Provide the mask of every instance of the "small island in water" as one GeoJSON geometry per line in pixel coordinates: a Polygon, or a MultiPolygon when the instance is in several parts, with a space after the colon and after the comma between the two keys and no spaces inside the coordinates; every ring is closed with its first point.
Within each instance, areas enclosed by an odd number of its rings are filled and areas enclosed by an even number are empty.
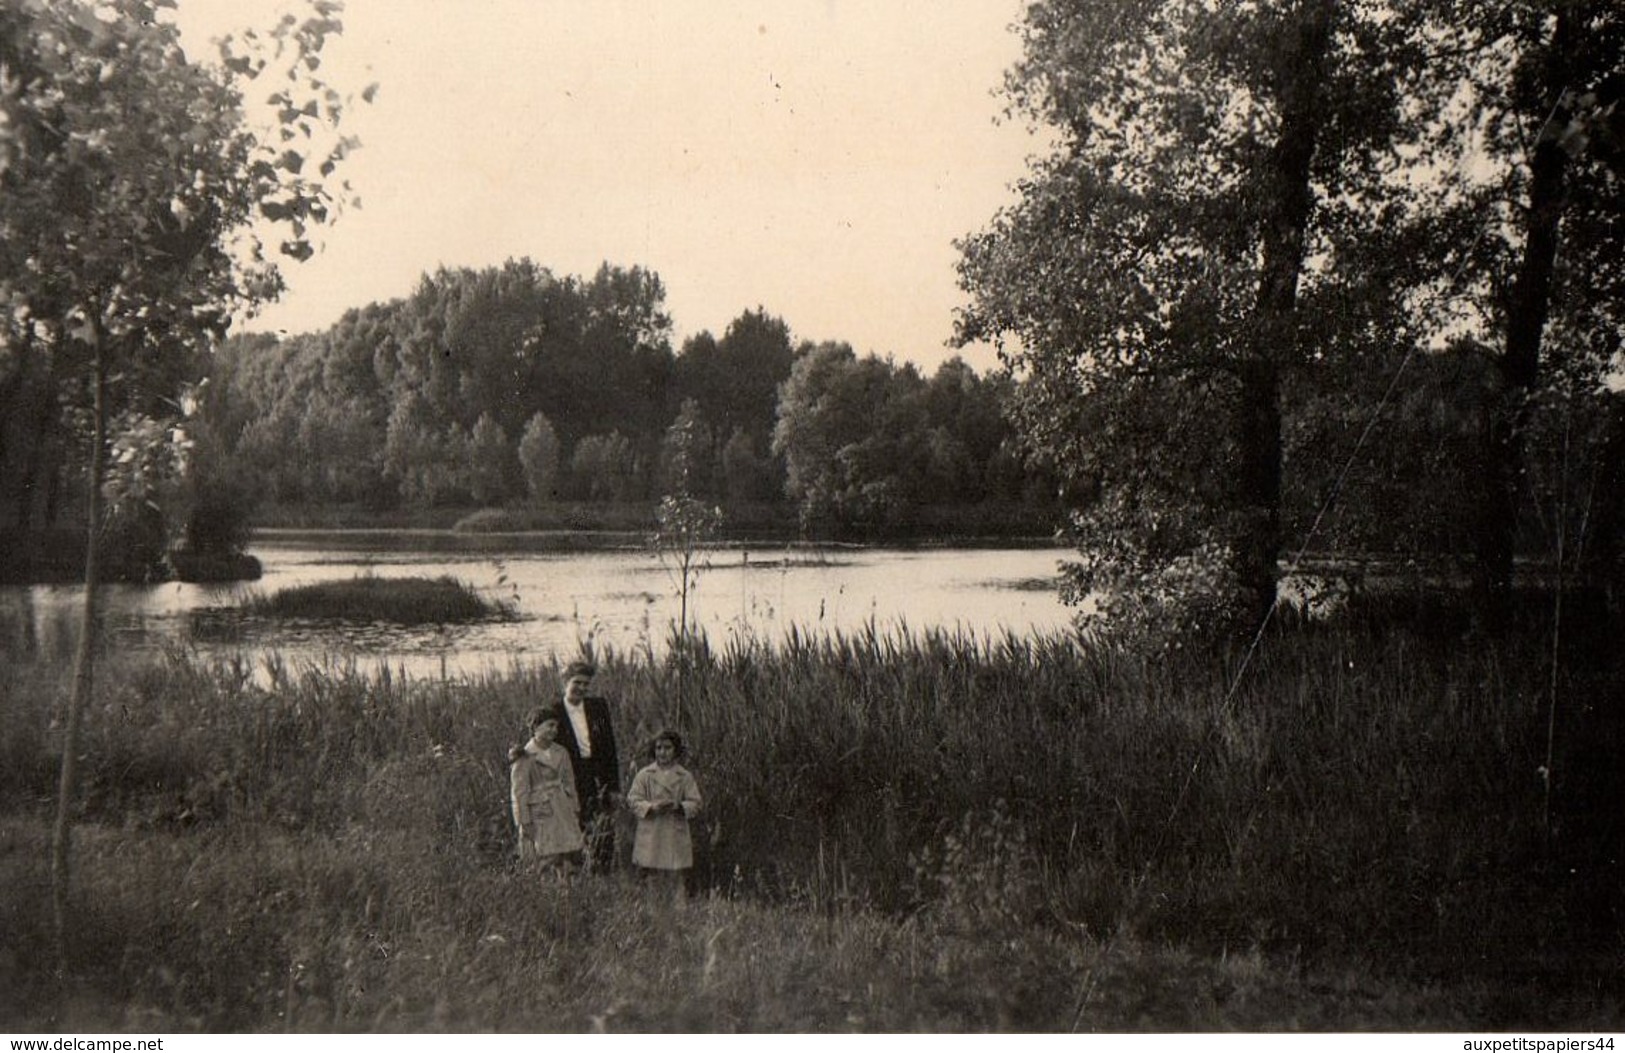
{"type": "Polygon", "coordinates": [[[461,623],[514,616],[511,606],[485,598],[473,586],[449,576],[435,577],[383,578],[366,575],[344,580],[313,583],[248,597],[243,607],[249,614],[283,618],[328,619],[351,621],[384,621],[405,625],[461,623]]]}

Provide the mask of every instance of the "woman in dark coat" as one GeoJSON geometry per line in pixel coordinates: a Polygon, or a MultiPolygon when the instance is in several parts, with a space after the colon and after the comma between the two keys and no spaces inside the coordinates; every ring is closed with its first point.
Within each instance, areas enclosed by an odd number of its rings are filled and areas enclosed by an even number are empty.
{"type": "Polygon", "coordinates": [[[586,841],[589,866],[594,869],[610,870],[614,862],[614,819],[621,796],[620,772],[613,723],[608,702],[601,697],[588,694],[596,669],[591,663],[579,660],[568,664],[563,672],[564,702],[559,741],[571,758],[581,809],[581,822],[586,841]]]}

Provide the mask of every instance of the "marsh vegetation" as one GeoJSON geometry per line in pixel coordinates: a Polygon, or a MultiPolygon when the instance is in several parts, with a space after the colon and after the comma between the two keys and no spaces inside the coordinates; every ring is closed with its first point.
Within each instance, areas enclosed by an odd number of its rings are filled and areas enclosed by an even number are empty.
{"type": "Polygon", "coordinates": [[[513,863],[502,760],[526,709],[556,691],[550,665],[447,680],[404,679],[335,665],[204,665],[180,657],[128,667],[105,679],[87,723],[69,992],[63,1002],[47,971],[42,852],[55,763],[56,675],[43,665],[14,676],[3,688],[4,814],[0,847],[13,1024],[185,1029],[1229,1029],[1475,1029],[1619,1025],[1618,958],[1607,934],[1618,906],[1617,729],[1604,702],[1621,688],[1617,662],[1570,661],[1554,679],[1539,625],[1503,647],[1467,647],[1439,612],[1388,613],[1379,619],[1269,634],[1238,681],[1241,653],[1082,651],[1065,638],[976,641],[946,633],[797,635],[769,644],[685,645],[682,661],[600,655],[600,680],[629,744],[667,720],[678,696],[708,800],[694,900],[676,913],[645,900],[631,881],[599,874],[562,888],[513,863]]]}
{"type": "Polygon", "coordinates": [[[473,621],[512,617],[512,608],[492,600],[467,583],[449,576],[387,578],[362,575],[345,580],[319,582],[248,595],[241,606],[246,613],[262,617],[356,621],[382,621],[406,626],[458,624],[473,621]]]}

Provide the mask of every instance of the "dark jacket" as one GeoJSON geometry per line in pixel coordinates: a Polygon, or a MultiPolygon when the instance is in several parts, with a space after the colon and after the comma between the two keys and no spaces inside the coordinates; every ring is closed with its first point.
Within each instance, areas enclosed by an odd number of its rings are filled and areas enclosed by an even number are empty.
{"type": "Polygon", "coordinates": [[[590,814],[606,795],[620,793],[620,774],[615,736],[608,703],[602,697],[590,696],[583,700],[593,754],[587,759],[581,758],[573,724],[569,717],[567,706],[560,704],[563,718],[560,723],[558,741],[570,755],[584,813],[590,814]]]}

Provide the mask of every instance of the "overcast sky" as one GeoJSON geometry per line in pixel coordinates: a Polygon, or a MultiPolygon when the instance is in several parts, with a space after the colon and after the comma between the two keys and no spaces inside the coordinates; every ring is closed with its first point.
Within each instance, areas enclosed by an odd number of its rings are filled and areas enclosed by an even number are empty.
{"type": "MultiPolygon", "coordinates": [[[[1021,17],[1022,0],[395,0],[347,0],[342,37],[330,43],[324,75],[353,91],[379,81],[374,105],[353,112],[348,129],[365,141],[346,171],[364,204],[324,234],[325,251],[310,263],[286,267],[289,292],[249,327],[298,331],[325,328],[348,307],[408,295],[422,274],[440,265],[482,267],[525,255],[559,274],[591,275],[601,261],[652,268],[663,278],[679,340],[703,329],[720,335],[732,318],[759,305],[786,320],[796,339],[834,339],[931,368],[948,356],[957,290],[953,241],[983,227],[1011,192],[1034,145],[1020,122],[996,123],[1003,103],[993,92],[1020,50],[1010,25],[1021,17]]],[[[181,0],[179,18],[190,46],[235,29],[269,26],[292,6],[284,0],[181,0]]],[[[993,363],[991,352],[979,348],[965,354],[980,369],[993,363]]]]}

